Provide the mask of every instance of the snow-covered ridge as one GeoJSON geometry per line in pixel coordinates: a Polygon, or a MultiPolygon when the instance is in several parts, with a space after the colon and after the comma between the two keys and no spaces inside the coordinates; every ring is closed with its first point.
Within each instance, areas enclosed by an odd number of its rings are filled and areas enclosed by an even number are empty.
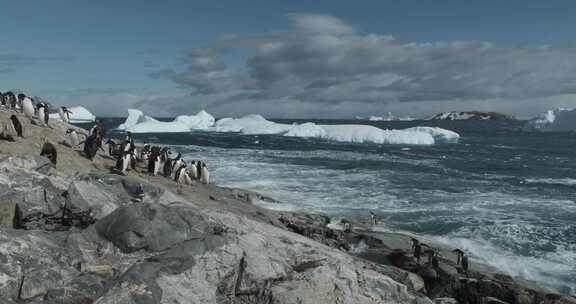
{"type": "Polygon", "coordinates": [[[411,121],[415,120],[414,118],[410,117],[399,117],[395,116],[390,112],[386,112],[388,113],[384,116],[371,116],[367,119],[370,121],[411,121]]]}
{"type": "Polygon", "coordinates": [[[272,122],[259,115],[249,115],[239,118],[225,118],[215,121],[212,115],[202,111],[195,115],[177,117],[173,122],[160,122],[148,116],[137,110],[130,110],[129,116],[119,129],[136,133],[152,133],[189,132],[193,130],[201,130],[215,132],[232,132],[247,135],[259,135],[272,134],[290,137],[315,138],[340,142],[388,144],[423,145],[432,145],[438,143],[454,143],[458,141],[460,136],[456,132],[434,127],[417,127],[400,130],[384,130],[370,125],[318,125],[314,123],[292,124],[284,124],[272,122]]]}
{"type": "Polygon", "coordinates": [[[513,120],[513,117],[505,114],[494,112],[488,112],[471,111],[467,112],[446,112],[440,113],[428,119],[430,120],[513,120]]]}
{"type": "Polygon", "coordinates": [[[557,108],[559,109],[550,110],[532,119],[528,123],[528,128],[533,130],[548,131],[576,131],[576,109],[570,108],[557,108]]]}
{"type": "MultiPolygon", "coordinates": [[[[68,110],[73,113],[69,115],[70,117],[70,123],[88,123],[93,122],[96,120],[96,116],[90,112],[90,111],[85,108],[81,106],[76,106],[74,107],[69,107],[68,110]]],[[[52,113],[48,115],[51,120],[61,120],[61,119],[58,113],[52,113]]]]}

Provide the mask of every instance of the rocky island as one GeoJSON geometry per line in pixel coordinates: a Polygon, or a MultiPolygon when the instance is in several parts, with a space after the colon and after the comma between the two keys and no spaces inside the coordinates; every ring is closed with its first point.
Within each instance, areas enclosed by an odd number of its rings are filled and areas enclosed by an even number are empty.
{"type": "Polygon", "coordinates": [[[515,118],[509,115],[501,113],[495,112],[466,111],[462,112],[445,112],[437,114],[427,120],[499,120],[503,121],[510,120],[515,120],[515,118]]]}
{"type": "Polygon", "coordinates": [[[66,144],[66,130],[73,128],[80,134],[86,131],[56,120],[48,127],[13,112],[0,111],[0,127],[10,122],[10,115],[17,115],[25,133],[14,142],[0,140],[0,297],[0,303],[132,303],[137,304],[160,303],[486,303],[576,303],[575,299],[509,276],[483,265],[473,264],[467,272],[457,263],[452,248],[439,248],[438,256],[417,262],[411,252],[409,236],[371,231],[369,222],[344,221],[342,230],[328,216],[267,210],[254,205],[257,200],[275,201],[255,192],[194,183],[190,186],[178,186],[170,179],[146,174],[141,170],[131,171],[125,176],[112,173],[114,159],[101,150],[91,162],[79,150],[66,144]],[[50,142],[58,149],[57,165],[39,155],[44,142],[50,142]]]}

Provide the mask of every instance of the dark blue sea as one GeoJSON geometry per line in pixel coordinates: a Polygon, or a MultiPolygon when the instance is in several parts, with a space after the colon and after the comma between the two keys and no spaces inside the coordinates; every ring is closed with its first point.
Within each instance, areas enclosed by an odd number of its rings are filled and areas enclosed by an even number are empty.
{"type": "MultiPolygon", "coordinates": [[[[459,143],[428,146],[415,146],[337,143],[314,139],[292,138],[275,135],[253,136],[228,133],[197,132],[174,134],[136,134],[138,141],[172,146],[173,152],[182,152],[186,160],[201,159],[206,161],[217,185],[254,190],[280,200],[282,204],[262,204],[268,208],[322,213],[337,217],[368,218],[368,211],[373,211],[382,219],[378,229],[385,231],[402,231],[429,240],[464,249],[473,255],[475,260],[492,265],[509,274],[538,282],[566,293],[576,293],[576,133],[544,133],[523,131],[522,122],[469,121],[449,122],[445,121],[381,122],[330,120],[313,121],[322,124],[369,124],[381,128],[397,129],[418,126],[437,126],[457,132],[462,136],[459,143]]],[[[121,123],[124,119],[109,119],[104,121],[111,130],[121,123]]],[[[282,123],[303,122],[296,120],[274,120],[282,123]]],[[[112,136],[122,136],[120,132],[112,132],[112,136]]]]}

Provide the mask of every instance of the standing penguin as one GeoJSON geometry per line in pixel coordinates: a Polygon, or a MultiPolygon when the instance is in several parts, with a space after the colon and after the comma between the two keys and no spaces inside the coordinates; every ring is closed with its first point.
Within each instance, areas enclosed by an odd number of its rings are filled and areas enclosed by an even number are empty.
{"type": "Polygon", "coordinates": [[[21,137],[25,137],[23,135],[23,128],[21,124],[16,115],[12,115],[10,118],[11,121],[15,130],[16,130],[17,136],[21,137]]]}
{"type": "Polygon", "coordinates": [[[70,121],[70,114],[73,114],[68,108],[63,106],[64,107],[60,107],[59,112],[58,111],[60,117],[64,122],[69,123],[70,121]]]}
{"type": "Polygon", "coordinates": [[[52,164],[56,165],[57,161],[57,151],[54,145],[49,142],[45,142],[43,146],[41,151],[40,156],[44,156],[48,158],[51,162],[52,164]]]}
{"type": "Polygon", "coordinates": [[[28,118],[32,119],[34,116],[34,107],[31,99],[25,96],[23,95],[25,94],[21,94],[19,95],[24,96],[22,99],[22,108],[24,113],[28,118]]]}
{"type": "Polygon", "coordinates": [[[5,94],[7,100],[8,106],[9,104],[10,109],[15,111],[17,108],[16,109],[17,100],[16,102],[16,97],[13,92],[10,91],[5,94]]]}
{"type": "Polygon", "coordinates": [[[95,157],[98,149],[98,144],[97,139],[95,135],[91,135],[86,138],[83,151],[84,151],[85,155],[91,160],[95,157]]]}
{"type": "Polygon", "coordinates": [[[21,113],[24,113],[23,105],[23,101],[26,96],[24,94],[20,93],[19,95],[18,93],[17,100],[17,104],[19,109],[21,113]]]}
{"type": "Polygon", "coordinates": [[[195,160],[191,162],[191,167],[189,171],[188,169],[188,173],[193,180],[194,178],[194,180],[199,178],[198,174],[197,165],[197,160],[196,162],[195,160]]]}
{"type": "Polygon", "coordinates": [[[38,118],[42,121],[48,126],[49,116],[49,111],[48,106],[47,104],[43,102],[39,102],[36,106],[38,114],[38,118]]]}
{"type": "Polygon", "coordinates": [[[73,148],[79,145],[80,143],[80,142],[77,131],[71,128],[67,130],[66,133],[68,136],[68,141],[69,143],[72,147],[73,148]]]}
{"type": "Polygon", "coordinates": [[[202,161],[201,174],[201,182],[205,184],[209,184],[210,182],[210,175],[207,167],[205,163],[203,162],[202,161]]]}

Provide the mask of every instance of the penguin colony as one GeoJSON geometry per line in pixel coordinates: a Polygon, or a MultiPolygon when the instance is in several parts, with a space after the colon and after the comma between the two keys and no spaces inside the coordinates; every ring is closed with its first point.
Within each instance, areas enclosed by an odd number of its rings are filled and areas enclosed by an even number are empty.
{"type": "Polygon", "coordinates": [[[123,174],[130,170],[135,170],[138,164],[143,164],[148,174],[155,176],[160,175],[173,180],[179,185],[190,185],[197,181],[206,184],[210,184],[210,173],[206,164],[202,161],[195,160],[188,163],[183,159],[180,153],[175,157],[171,159],[170,155],[172,154],[169,148],[145,144],[139,152],[136,147],[133,139],[130,133],[128,133],[125,140],[121,143],[116,143],[112,140],[107,140],[108,149],[108,153],[112,156],[116,157],[116,170],[123,174]]]}
{"type": "MultiPolygon", "coordinates": [[[[115,170],[124,175],[131,170],[136,170],[138,164],[145,166],[147,173],[154,176],[160,175],[173,180],[179,185],[191,185],[196,181],[206,184],[210,184],[210,173],[207,166],[203,161],[195,160],[187,164],[179,154],[174,158],[170,158],[171,152],[168,147],[153,146],[146,144],[139,153],[132,136],[129,132],[123,142],[118,144],[111,139],[104,142],[104,128],[101,121],[97,121],[96,125],[90,130],[88,135],[79,132],[73,128],[68,128],[64,134],[66,141],[59,143],[74,149],[83,144],[83,154],[90,160],[94,159],[99,149],[109,153],[107,154],[116,159],[115,170]]],[[[10,91],[5,93],[0,92],[0,110],[14,112],[9,121],[0,123],[0,140],[15,142],[17,137],[24,137],[25,131],[20,121],[22,114],[36,125],[43,124],[50,128],[49,121],[50,105],[39,98],[26,96],[25,94],[16,94],[10,91]]],[[[40,155],[48,157],[52,163],[56,165],[57,159],[57,149],[51,142],[44,142],[40,155]]],[[[57,111],[62,121],[69,123],[71,111],[66,107],[59,107],[57,111]]]]}

